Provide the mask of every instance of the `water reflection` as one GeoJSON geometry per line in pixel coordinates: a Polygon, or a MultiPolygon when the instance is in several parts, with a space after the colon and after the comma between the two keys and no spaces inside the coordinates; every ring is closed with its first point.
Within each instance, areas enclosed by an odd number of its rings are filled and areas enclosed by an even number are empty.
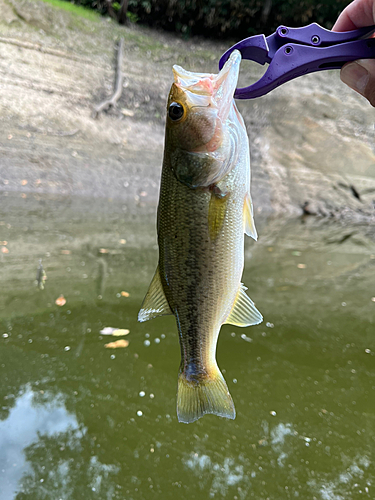
{"type": "Polygon", "coordinates": [[[61,204],[48,199],[42,208],[36,200],[26,198],[24,207],[8,196],[9,205],[0,210],[0,240],[7,240],[9,251],[0,257],[0,419],[0,500],[75,500],[88,499],[135,500],[215,497],[236,500],[249,499],[358,500],[374,498],[375,400],[375,235],[372,226],[343,226],[329,220],[269,220],[263,227],[258,223],[260,238],[256,244],[247,241],[244,281],[265,317],[264,324],[244,330],[225,324],[219,338],[218,359],[236,404],[237,419],[229,422],[209,415],[189,426],[179,426],[176,417],[176,385],[180,353],[174,317],[165,317],[139,325],[136,316],[157,262],[154,216],[123,214],[122,207],[109,202],[86,201],[82,207],[75,199],[61,211],[61,204]],[[109,338],[99,333],[108,326],[130,329],[127,348],[112,350],[104,348],[109,338]],[[36,266],[41,256],[48,276],[44,291],[34,287],[36,266]],[[61,294],[67,299],[63,307],[54,302],[61,294]]]}
{"type": "Polygon", "coordinates": [[[204,454],[192,453],[184,462],[185,467],[193,471],[200,483],[201,489],[204,489],[208,482],[209,492],[209,497],[213,498],[216,496],[226,497],[230,489],[237,491],[241,500],[245,499],[251,486],[251,479],[257,475],[254,472],[244,471],[243,458],[239,457],[237,463],[234,458],[225,457],[222,462],[218,462],[212,461],[210,457],[204,454]]]}
{"type": "Polygon", "coordinates": [[[0,422],[0,500],[11,500],[19,490],[20,485],[26,476],[32,474],[32,464],[28,461],[27,452],[28,448],[36,445],[46,437],[50,438],[69,431],[78,440],[82,434],[75,416],[67,411],[62,401],[58,398],[52,398],[49,402],[47,394],[43,403],[39,401],[41,395],[32,391],[30,387],[25,387],[17,398],[6,419],[0,422]]]}
{"type": "Polygon", "coordinates": [[[370,487],[374,486],[372,481],[366,478],[366,473],[371,465],[370,459],[366,456],[357,455],[353,460],[346,456],[343,456],[343,462],[347,464],[342,471],[337,473],[337,475],[333,480],[329,480],[327,475],[327,482],[325,483],[318,479],[313,478],[308,483],[309,488],[318,494],[322,500],[338,500],[355,498],[359,497],[364,498],[373,498],[370,494],[370,487]]]}
{"type": "Polygon", "coordinates": [[[86,456],[85,451],[91,445],[86,428],[79,424],[76,416],[67,410],[62,397],[52,395],[52,393],[37,392],[26,386],[17,397],[6,419],[0,422],[0,500],[22,499],[26,498],[71,500],[73,498],[88,498],[87,494],[92,494],[99,498],[115,498],[114,494],[116,486],[113,476],[119,472],[119,468],[111,464],[102,464],[97,455],[86,456]]]}

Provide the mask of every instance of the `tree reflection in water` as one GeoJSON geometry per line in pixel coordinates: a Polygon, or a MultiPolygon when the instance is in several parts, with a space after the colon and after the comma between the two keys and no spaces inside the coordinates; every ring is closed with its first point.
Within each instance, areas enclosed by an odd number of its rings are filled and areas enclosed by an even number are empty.
{"type": "Polygon", "coordinates": [[[15,404],[4,421],[0,421],[0,500],[21,499],[28,498],[49,499],[53,498],[68,499],[77,494],[77,477],[87,476],[82,489],[98,493],[103,486],[105,491],[111,498],[115,488],[110,479],[110,474],[119,472],[115,466],[101,464],[96,456],[87,457],[83,451],[86,446],[81,442],[88,439],[85,428],[80,425],[75,415],[66,410],[63,398],[54,396],[50,393],[39,394],[26,385],[15,400],[15,404]]]}

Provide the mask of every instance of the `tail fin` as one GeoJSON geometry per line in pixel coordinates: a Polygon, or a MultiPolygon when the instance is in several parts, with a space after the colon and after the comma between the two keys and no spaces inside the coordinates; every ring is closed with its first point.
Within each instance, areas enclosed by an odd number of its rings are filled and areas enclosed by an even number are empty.
{"type": "Polygon", "coordinates": [[[219,369],[216,367],[215,372],[199,380],[189,381],[183,372],[180,372],[178,382],[177,405],[177,414],[179,422],[190,423],[195,421],[206,414],[213,414],[230,419],[234,419],[236,415],[233,401],[229,392],[225,381],[219,369]]]}

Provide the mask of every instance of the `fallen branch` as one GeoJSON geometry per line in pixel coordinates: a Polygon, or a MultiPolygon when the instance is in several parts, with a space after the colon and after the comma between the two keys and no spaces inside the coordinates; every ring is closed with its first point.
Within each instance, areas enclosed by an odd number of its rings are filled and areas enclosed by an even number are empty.
{"type": "Polygon", "coordinates": [[[80,62],[89,63],[93,62],[89,59],[84,58],[71,53],[69,53],[58,50],[45,47],[40,44],[36,44],[19,40],[18,39],[8,38],[0,36],[0,42],[3,43],[8,44],[27,49],[34,50],[47,54],[68,59],[80,62]]]}
{"type": "Polygon", "coordinates": [[[94,107],[94,118],[97,118],[100,113],[101,112],[115,106],[120,97],[122,93],[124,75],[122,71],[123,49],[124,44],[124,40],[122,37],[119,42],[118,50],[117,63],[115,90],[113,94],[109,99],[105,100],[94,107]]]}

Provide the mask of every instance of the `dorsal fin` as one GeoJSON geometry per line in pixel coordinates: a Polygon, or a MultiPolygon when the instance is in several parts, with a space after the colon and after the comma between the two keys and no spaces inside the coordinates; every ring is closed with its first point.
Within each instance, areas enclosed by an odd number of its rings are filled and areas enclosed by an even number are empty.
{"type": "Polygon", "coordinates": [[[243,327],[259,324],[264,320],[260,312],[258,311],[253,302],[245,292],[247,288],[241,283],[234,304],[225,324],[231,324],[236,326],[243,327]]]}
{"type": "Polygon", "coordinates": [[[251,237],[256,241],[258,236],[257,237],[257,233],[253,217],[253,208],[250,193],[246,193],[244,203],[243,213],[244,217],[244,231],[247,235],[251,237]]]}
{"type": "Polygon", "coordinates": [[[141,308],[138,314],[138,322],[144,322],[159,316],[173,314],[170,308],[167,300],[164,293],[160,277],[159,266],[158,266],[142,304],[141,308]]]}

